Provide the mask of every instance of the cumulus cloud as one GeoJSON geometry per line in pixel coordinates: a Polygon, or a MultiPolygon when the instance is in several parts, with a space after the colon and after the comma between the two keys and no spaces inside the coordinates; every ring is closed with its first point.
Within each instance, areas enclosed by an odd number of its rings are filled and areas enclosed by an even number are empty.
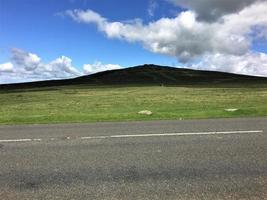
{"type": "Polygon", "coordinates": [[[103,71],[123,68],[121,66],[112,64],[102,64],[99,60],[93,64],[85,64],[83,70],[83,71],[78,70],[77,68],[73,66],[72,61],[69,57],[63,56],[55,59],[48,63],[43,63],[38,55],[25,51],[21,49],[13,48],[11,51],[11,62],[0,64],[0,84],[10,83],[25,82],[45,80],[71,78],[83,75],[91,74],[103,71]]]}
{"type": "Polygon", "coordinates": [[[13,70],[13,64],[9,62],[1,64],[0,65],[0,72],[12,72],[13,70]]]}
{"type": "Polygon", "coordinates": [[[67,13],[66,14],[70,16],[75,20],[79,22],[94,23],[98,24],[99,28],[106,23],[107,19],[102,17],[101,15],[91,10],[83,11],[75,10],[73,11],[69,10],[65,12],[67,13]]]}
{"type": "Polygon", "coordinates": [[[197,19],[209,22],[213,22],[218,20],[220,18],[225,15],[234,13],[238,12],[247,7],[255,3],[260,2],[266,2],[266,0],[168,0],[171,2],[180,7],[181,7],[195,11],[197,15],[197,19]]]}
{"type": "Polygon", "coordinates": [[[77,76],[81,74],[73,65],[72,67],[72,61],[69,57],[63,56],[52,61],[48,63],[45,63],[41,62],[41,58],[36,55],[36,54],[25,51],[20,49],[14,48],[11,51],[11,60],[14,64],[16,68],[15,69],[15,70],[23,73],[33,74],[38,76],[44,74],[49,77],[54,78],[68,77],[77,76]]]}
{"type": "Polygon", "coordinates": [[[24,82],[29,81],[33,81],[50,79],[69,78],[81,75],[83,74],[77,70],[72,64],[72,60],[70,58],[63,56],[54,60],[49,63],[45,63],[41,62],[41,58],[36,55],[36,54],[25,51],[14,47],[11,51],[11,62],[2,64],[0,64],[0,79],[0,83],[24,82]]]}
{"type": "Polygon", "coordinates": [[[188,67],[191,68],[201,70],[206,70],[217,71],[228,72],[232,73],[248,75],[263,76],[267,76],[267,54],[263,53],[255,52],[249,52],[245,54],[240,56],[230,55],[232,56],[221,54],[216,54],[206,55],[201,62],[188,67]]]}
{"type": "Polygon", "coordinates": [[[98,61],[93,64],[85,64],[83,67],[84,73],[86,74],[90,74],[97,73],[103,71],[118,69],[119,69],[123,68],[119,65],[113,64],[103,64],[102,62],[98,61]]]}
{"type": "Polygon", "coordinates": [[[208,23],[198,20],[196,12],[192,11],[185,11],[179,14],[174,18],[162,18],[157,21],[147,24],[143,24],[141,20],[137,20],[133,22],[112,22],[91,10],[76,10],[68,11],[65,13],[78,22],[90,24],[96,24],[98,30],[106,34],[107,38],[114,38],[128,41],[129,42],[140,42],[144,47],[152,52],[172,56],[177,57],[180,62],[189,62],[208,54],[214,54],[218,53],[228,55],[234,55],[238,56],[246,54],[249,51],[255,35],[266,36],[267,31],[267,2],[260,1],[246,7],[237,13],[229,14],[222,17],[222,21],[212,23],[208,23]],[[259,27],[256,33],[255,31],[255,27],[259,27]]]}
{"type": "Polygon", "coordinates": [[[58,58],[46,65],[44,65],[44,67],[47,71],[52,73],[56,75],[59,74],[59,75],[64,77],[71,76],[77,76],[81,75],[81,71],[80,73],[73,65],[72,67],[72,60],[69,58],[65,56],[60,56],[62,57],[58,58]]]}
{"type": "Polygon", "coordinates": [[[24,68],[25,70],[30,71],[36,69],[40,63],[41,59],[35,54],[23,51],[23,50],[15,48],[14,47],[11,51],[12,56],[11,59],[15,64],[24,68]]]}

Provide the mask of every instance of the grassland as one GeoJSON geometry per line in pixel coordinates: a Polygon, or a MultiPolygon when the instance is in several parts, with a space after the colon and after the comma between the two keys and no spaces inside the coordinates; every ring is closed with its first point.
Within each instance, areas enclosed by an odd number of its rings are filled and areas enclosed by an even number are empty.
{"type": "Polygon", "coordinates": [[[253,85],[228,85],[206,86],[197,87],[191,86],[182,87],[146,86],[130,86],[124,87],[116,86],[112,87],[74,86],[67,86],[44,88],[38,89],[4,90],[0,91],[0,124],[19,124],[54,123],[113,121],[148,120],[208,118],[247,117],[252,117],[267,116],[267,84],[255,84],[253,85]],[[136,114],[142,110],[149,110],[153,112],[153,115],[147,116],[136,114]],[[239,110],[233,112],[228,112],[224,110],[229,108],[235,108],[239,110]]]}

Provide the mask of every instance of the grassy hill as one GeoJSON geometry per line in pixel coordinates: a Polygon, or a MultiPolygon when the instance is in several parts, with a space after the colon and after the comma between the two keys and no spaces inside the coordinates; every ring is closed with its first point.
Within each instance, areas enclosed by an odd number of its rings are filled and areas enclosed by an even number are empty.
{"type": "Polygon", "coordinates": [[[186,119],[238,117],[254,117],[267,116],[267,79],[263,78],[230,74],[217,72],[197,71],[185,69],[180,69],[149,65],[119,70],[109,71],[67,80],[47,81],[18,84],[0,85],[0,124],[23,124],[88,122],[109,121],[150,120],[175,119],[186,119]],[[137,114],[143,110],[148,110],[154,113],[149,116],[137,114]],[[229,109],[234,109],[234,111],[226,111],[229,109]]]}
{"type": "Polygon", "coordinates": [[[13,84],[0,85],[0,89],[10,89],[42,87],[53,86],[76,85],[112,85],[191,85],[220,84],[243,83],[241,84],[250,83],[267,83],[267,78],[249,76],[226,73],[221,72],[205,71],[186,69],[176,68],[163,66],[151,65],[144,65],[140,66],[124,69],[107,71],[85,76],[80,77],[72,79],[60,80],[43,81],[27,83],[13,84]]]}

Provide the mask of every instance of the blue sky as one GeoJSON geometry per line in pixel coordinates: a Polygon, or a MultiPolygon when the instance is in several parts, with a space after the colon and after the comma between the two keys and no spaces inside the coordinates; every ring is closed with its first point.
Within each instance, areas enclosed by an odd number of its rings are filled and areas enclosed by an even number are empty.
{"type": "Polygon", "coordinates": [[[0,83],[22,82],[48,79],[67,78],[101,71],[150,63],[188,68],[220,71],[261,76],[267,76],[267,16],[266,12],[267,4],[265,0],[247,0],[241,1],[219,0],[215,3],[211,0],[200,3],[196,0],[138,0],[132,1],[118,0],[0,0],[0,83]]]}
{"type": "Polygon", "coordinates": [[[97,31],[95,26],[85,26],[76,23],[69,19],[64,18],[58,15],[66,10],[78,9],[91,9],[104,14],[108,18],[112,20],[127,20],[137,18],[141,18],[146,22],[165,16],[171,16],[173,8],[169,3],[162,1],[162,4],[156,12],[154,17],[149,16],[147,9],[150,1],[144,0],[131,1],[119,0],[106,1],[106,0],[18,0],[0,0],[1,4],[0,9],[1,28],[0,47],[1,48],[0,61],[4,62],[9,60],[9,49],[15,47],[40,55],[45,62],[52,60],[62,55],[71,57],[75,66],[81,68],[84,63],[92,62],[99,60],[104,63],[115,63],[124,66],[131,66],[150,62],[169,65],[177,62],[175,58],[155,54],[145,50],[138,44],[130,44],[124,41],[110,40],[97,31]],[[169,12],[164,12],[165,8],[169,12]]]}

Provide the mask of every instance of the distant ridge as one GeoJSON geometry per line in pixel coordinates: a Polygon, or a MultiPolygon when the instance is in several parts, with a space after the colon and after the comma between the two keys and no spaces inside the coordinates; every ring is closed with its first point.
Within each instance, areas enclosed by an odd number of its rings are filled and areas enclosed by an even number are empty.
{"type": "Polygon", "coordinates": [[[188,85],[209,84],[232,83],[267,83],[267,78],[261,77],[250,76],[219,72],[195,70],[154,65],[150,64],[143,65],[129,68],[115,70],[105,71],[90,75],[78,77],[73,79],[55,80],[43,81],[24,83],[10,84],[6,84],[0,85],[0,89],[17,89],[24,88],[47,87],[55,86],[74,85],[118,85],[188,85]]]}

